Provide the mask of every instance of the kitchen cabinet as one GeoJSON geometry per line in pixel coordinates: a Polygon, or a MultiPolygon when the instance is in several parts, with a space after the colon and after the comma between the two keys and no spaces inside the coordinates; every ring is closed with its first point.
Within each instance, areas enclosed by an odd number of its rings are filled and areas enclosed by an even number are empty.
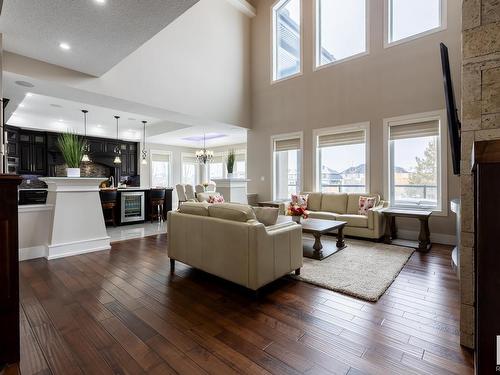
{"type": "Polygon", "coordinates": [[[5,128],[6,138],[7,143],[6,148],[7,156],[12,157],[18,157],[19,155],[19,134],[18,130],[14,128],[7,127],[5,128]]]}
{"type": "Polygon", "coordinates": [[[41,132],[31,132],[21,131],[19,134],[19,156],[20,160],[19,165],[19,174],[29,174],[46,175],[47,169],[47,149],[46,134],[41,132]]]}
{"type": "Polygon", "coordinates": [[[137,173],[137,147],[135,143],[128,143],[120,145],[122,163],[120,169],[122,176],[135,176],[137,173]]]}
{"type": "Polygon", "coordinates": [[[87,143],[90,149],[90,153],[103,153],[105,150],[105,144],[104,140],[95,138],[88,138],[87,141],[87,143]]]}

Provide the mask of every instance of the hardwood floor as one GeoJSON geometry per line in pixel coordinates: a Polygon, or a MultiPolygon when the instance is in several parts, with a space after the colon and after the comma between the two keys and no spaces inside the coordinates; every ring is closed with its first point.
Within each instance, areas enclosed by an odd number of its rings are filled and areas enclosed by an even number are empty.
{"type": "Polygon", "coordinates": [[[113,250],[50,261],[40,259],[21,262],[21,374],[207,374],[375,374],[473,374],[473,355],[459,345],[459,296],[458,281],[450,266],[451,247],[435,245],[428,255],[415,253],[385,295],[376,303],[369,303],[284,277],[265,289],[258,299],[244,289],[178,263],[175,275],[170,276],[165,235],[114,243],[113,250]]]}

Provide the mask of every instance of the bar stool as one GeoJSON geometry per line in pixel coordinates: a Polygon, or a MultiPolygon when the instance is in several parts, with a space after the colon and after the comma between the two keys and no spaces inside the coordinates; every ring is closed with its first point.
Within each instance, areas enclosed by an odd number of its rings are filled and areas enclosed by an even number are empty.
{"type": "Polygon", "coordinates": [[[101,204],[103,212],[105,223],[111,223],[116,228],[116,216],[117,198],[117,194],[118,196],[117,190],[101,190],[100,193],[101,204]],[[111,215],[105,215],[107,210],[111,215]]]}
{"type": "Polygon", "coordinates": [[[165,189],[151,189],[150,194],[150,216],[151,224],[155,218],[156,219],[163,222],[164,214],[164,206],[166,193],[165,189]]]}

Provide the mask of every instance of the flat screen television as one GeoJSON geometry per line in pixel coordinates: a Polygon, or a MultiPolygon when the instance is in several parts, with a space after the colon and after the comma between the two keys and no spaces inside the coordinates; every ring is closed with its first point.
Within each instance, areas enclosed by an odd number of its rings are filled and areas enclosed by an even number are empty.
{"type": "Polygon", "coordinates": [[[442,64],[443,77],[445,97],[447,112],[447,116],[452,160],[453,168],[453,172],[456,176],[460,174],[461,146],[460,134],[461,124],[459,120],[458,113],[456,106],[450,69],[448,49],[445,44],[440,43],[441,58],[442,64]]]}

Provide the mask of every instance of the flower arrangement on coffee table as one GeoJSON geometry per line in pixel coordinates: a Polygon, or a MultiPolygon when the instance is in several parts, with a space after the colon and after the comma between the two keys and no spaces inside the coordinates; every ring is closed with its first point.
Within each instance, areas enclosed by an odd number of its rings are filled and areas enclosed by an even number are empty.
{"type": "Polygon", "coordinates": [[[301,218],[307,219],[308,215],[307,208],[307,196],[293,194],[292,199],[288,206],[287,211],[287,215],[292,217],[292,220],[298,223],[300,223],[301,218]]]}

